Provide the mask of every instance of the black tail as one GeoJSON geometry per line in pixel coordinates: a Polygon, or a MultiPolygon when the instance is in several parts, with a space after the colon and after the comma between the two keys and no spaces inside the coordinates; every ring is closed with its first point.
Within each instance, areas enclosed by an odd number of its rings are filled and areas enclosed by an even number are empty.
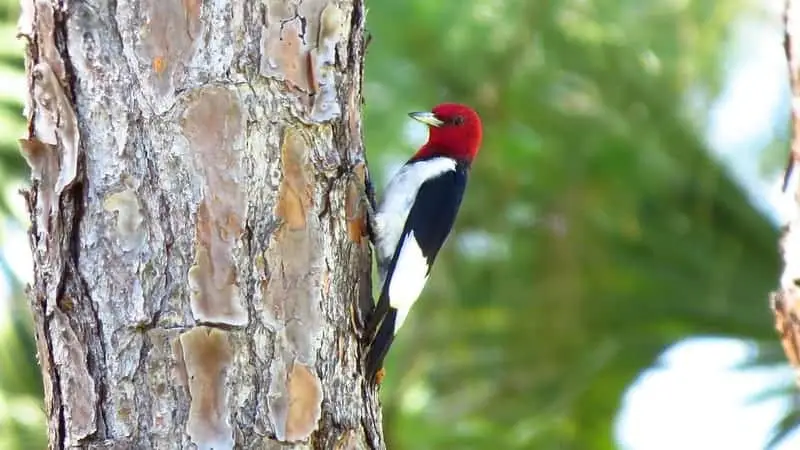
{"type": "MultiPolygon", "coordinates": [[[[372,339],[369,346],[366,361],[366,373],[367,379],[373,383],[378,372],[382,367],[384,359],[394,339],[397,310],[389,306],[384,314],[378,314],[381,305],[380,301],[370,321],[370,327],[375,321],[375,327],[379,327],[376,334],[373,334],[373,328],[369,327],[370,333],[368,336],[372,339]],[[384,317],[380,321],[380,316],[384,317]]],[[[388,300],[386,304],[388,307],[388,300]]]]}

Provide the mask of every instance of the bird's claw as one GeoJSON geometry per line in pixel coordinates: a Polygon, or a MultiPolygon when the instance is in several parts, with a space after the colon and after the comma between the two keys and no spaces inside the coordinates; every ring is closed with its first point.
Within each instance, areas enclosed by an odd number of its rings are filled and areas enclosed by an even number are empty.
{"type": "MultiPolygon", "coordinates": [[[[367,173],[363,186],[357,179],[352,181],[359,187],[357,187],[359,198],[359,204],[363,206],[367,217],[367,233],[371,242],[375,243],[376,220],[375,220],[377,208],[372,184],[367,173]]],[[[354,220],[358,218],[355,212],[351,218],[348,214],[347,220],[354,220]]],[[[359,211],[359,208],[354,208],[354,211],[359,211]]],[[[357,178],[353,173],[352,178],[357,178]]]]}

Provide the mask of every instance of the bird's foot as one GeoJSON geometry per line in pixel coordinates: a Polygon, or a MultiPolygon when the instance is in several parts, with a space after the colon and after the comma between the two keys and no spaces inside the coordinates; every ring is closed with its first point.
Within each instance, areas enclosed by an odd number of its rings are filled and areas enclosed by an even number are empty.
{"type": "MultiPolygon", "coordinates": [[[[366,214],[367,224],[367,233],[371,242],[375,244],[375,234],[377,229],[376,220],[376,204],[374,190],[368,174],[365,175],[365,181],[362,185],[355,174],[350,175],[355,179],[351,180],[357,187],[359,198],[359,204],[363,207],[366,214]]],[[[361,212],[361,208],[353,208],[353,210],[358,212],[353,214],[355,217],[347,217],[348,220],[355,220],[357,215],[361,212]]]]}
{"type": "Polygon", "coordinates": [[[386,375],[386,371],[385,368],[382,368],[377,371],[374,382],[375,380],[376,385],[380,385],[384,379],[386,375]]]}

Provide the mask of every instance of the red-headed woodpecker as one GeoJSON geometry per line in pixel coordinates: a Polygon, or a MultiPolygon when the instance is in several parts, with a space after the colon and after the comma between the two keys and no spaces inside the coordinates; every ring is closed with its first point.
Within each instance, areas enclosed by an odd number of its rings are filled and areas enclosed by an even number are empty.
{"type": "Polygon", "coordinates": [[[370,222],[375,249],[381,286],[380,296],[367,326],[367,337],[370,341],[366,361],[366,376],[372,381],[380,369],[395,335],[405,320],[412,306],[420,295],[427,281],[435,259],[453,227],[464,193],[471,164],[479,149],[482,137],[482,126],[478,114],[469,107],[458,104],[440,104],[430,112],[414,112],[409,116],[429,126],[429,139],[390,181],[383,194],[382,199],[370,222]]]}

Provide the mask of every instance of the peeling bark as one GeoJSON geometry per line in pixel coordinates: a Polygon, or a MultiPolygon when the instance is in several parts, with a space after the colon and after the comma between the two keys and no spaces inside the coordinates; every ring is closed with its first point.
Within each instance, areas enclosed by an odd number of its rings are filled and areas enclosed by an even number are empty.
{"type": "Polygon", "coordinates": [[[28,42],[26,66],[30,90],[26,106],[29,134],[19,142],[32,171],[32,187],[25,195],[30,213],[35,276],[30,292],[40,362],[44,377],[50,448],[279,448],[341,449],[383,448],[376,388],[363,380],[358,326],[371,302],[370,258],[359,194],[365,169],[360,120],[364,46],[364,6],[362,0],[279,0],[243,1],[153,0],[74,2],[23,0],[18,34],[28,42]]]}

